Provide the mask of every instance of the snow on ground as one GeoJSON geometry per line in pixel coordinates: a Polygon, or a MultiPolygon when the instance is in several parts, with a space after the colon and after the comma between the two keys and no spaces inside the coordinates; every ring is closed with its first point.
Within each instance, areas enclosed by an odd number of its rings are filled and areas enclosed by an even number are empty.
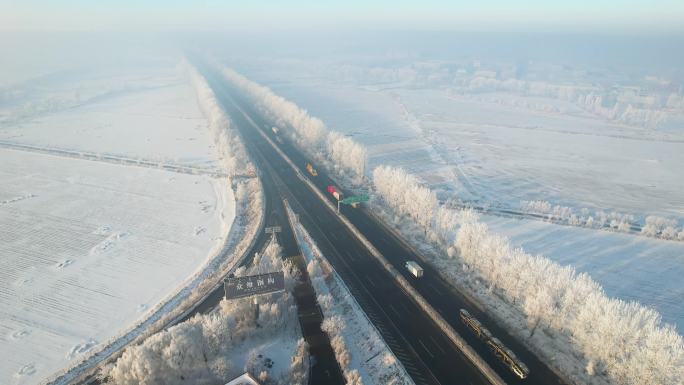
{"type": "MultiPolygon", "coordinates": [[[[202,295],[194,291],[204,278],[226,263],[225,259],[212,259],[220,250],[231,227],[238,227],[229,240],[229,246],[243,248],[253,214],[240,210],[239,226],[232,226],[236,213],[234,189],[238,189],[239,201],[249,201],[257,208],[261,207],[251,196],[260,194],[254,181],[218,179],[4,149],[0,151],[0,221],[1,231],[0,254],[5,262],[0,269],[0,356],[9,358],[0,363],[0,384],[31,384],[41,382],[103,349],[108,351],[139,335],[148,323],[157,321],[189,295],[202,295]]],[[[0,141],[42,147],[106,154],[217,169],[230,148],[217,149],[214,133],[198,104],[198,98],[184,66],[177,65],[179,58],[165,52],[163,57],[142,56],[132,61],[84,62],[46,73],[28,73],[0,89],[0,141]]]]}
{"type": "Polygon", "coordinates": [[[5,357],[0,364],[0,382],[7,384],[29,384],[36,383],[82,357],[84,353],[105,342],[142,318],[202,266],[214,249],[219,247],[233,220],[235,204],[231,189],[226,180],[93,162],[0,149],[0,177],[4,182],[0,187],[0,219],[2,241],[0,247],[3,263],[0,269],[0,355],[5,357]]]}
{"type": "MultiPolygon", "coordinates": [[[[358,79],[350,81],[334,79],[297,61],[296,66],[308,69],[306,73],[284,61],[276,70],[257,63],[244,72],[254,80],[270,87],[277,93],[307,109],[311,115],[320,118],[331,128],[350,135],[369,149],[368,171],[381,164],[399,166],[418,176],[435,190],[442,199],[458,198],[518,208],[521,200],[542,199],[558,204],[634,214],[638,218],[654,214],[679,219],[679,228],[684,220],[684,177],[680,165],[684,163],[684,139],[682,127],[676,130],[647,130],[619,125],[599,119],[567,102],[557,100],[496,94],[489,97],[455,95],[443,87],[409,87],[399,84],[373,84],[358,79]],[[545,103],[567,114],[525,107],[545,103]],[[516,107],[514,100],[525,101],[516,107]]],[[[684,251],[679,243],[588,229],[577,229],[536,222],[500,219],[506,226],[493,225],[492,231],[512,236],[513,243],[563,264],[577,265],[579,270],[588,272],[614,297],[633,299],[659,310],[666,321],[681,327],[684,323],[684,305],[676,300],[679,290],[675,273],[684,270],[684,251]],[[573,242],[575,236],[584,241],[573,242]],[[624,279],[626,273],[633,279],[624,279]]],[[[485,216],[487,224],[497,220],[485,216]]]]}
{"type": "Polygon", "coordinates": [[[5,108],[0,108],[0,140],[46,147],[123,155],[127,157],[157,160],[196,166],[214,166],[217,156],[212,137],[206,133],[206,121],[194,99],[192,86],[181,70],[170,69],[150,69],[138,70],[132,74],[97,73],[85,79],[59,79],[53,87],[44,86],[19,99],[15,104],[7,103],[5,108]]]}
{"type": "Polygon", "coordinates": [[[351,294],[345,284],[322,254],[312,239],[301,224],[295,223],[295,234],[308,264],[307,269],[324,315],[323,329],[329,336],[339,362],[344,371],[348,382],[356,384],[355,379],[361,378],[362,384],[414,384],[398,359],[391,351],[351,294]]]}
{"type": "Polygon", "coordinates": [[[560,265],[543,256],[534,256],[521,249],[512,247],[507,238],[491,233],[472,210],[446,208],[438,204],[436,196],[415,177],[402,170],[385,166],[374,170],[373,183],[377,194],[371,207],[415,244],[424,250],[424,255],[449,282],[470,294],[523,342],[576,383],[590,383],[641,384],[649,381],[657,383],[679,383],[684,376],[684,341],[671,325],[663,324],[659,313],[638,303],[607,297],[601,286],[585,274],[577,274],[573,267],[560,265]],[[567,357],[558,359],[559,353],[567,357]]]}
{"type": "Polygon", "coordinates": [[[684,274],[684,246],[681,242],[656,240],[644,237],[636,237],[631,235],[602,232],[589,229],[557,225],[544,222],[485,216],[481,218],[489,227],[492,232],[508,237],[514,246],[521,247],[530,254],[540,254],[548,257],[561,264],[574,266],[578,271],[589,273],[594,280],[601,283],[608,296],[637,301],[652,307],[662,314],[664,321],[676,325],[681,333],[684,326],[684,311],[681,301],[684,296],[684,287],[681,283],[681,278],[684,274]]]}
{"type": "Polygon", "coordinates": [[[308,374],[308,348],[302,336],[293,295],[294,281],[292,265],[283,264],[279,245],[272,241],[250,269],[241,268],[236,272],[237,276],[279,271],[285,272],[286,291],[259,296],[259,318],[257,327],[252,297],[233,300],[224,300],[209,314],[201,314],[149,337],[142,344],[130,346],[113,365],[107,375],[107,383],[114,385],[134,385],[142,383],[159,383],[167,385],[192,383],[197,384],[224,383],[247,371],[264,383],[288,385],[293,384],[305,385],[308,374]]]}
{"type": "Polygon", "coordinates": [[[369,149],[369,171],[374,165],[385,164],[402,167],[421,177],[434,188],[451,189],[463,199],[517,208],[521,200],[547,199],[555,204],[617,211],[639,215],[660,215],[684,218],[684,201],[678,192],[684,190],[684,178],[680,166],[684,161],[684,131],[664,132],[617,125],[588,115],[567,102],[545,99],[553,105],[567,105],[568,115],[503,104],[452,94],[447,89],[429,87],[415,88],[401,87],[373,88],[336,82],[326,78],[297,78],[288,82],[252,69],[256,82],[263,78],[273,81],[264,83],[276,92],[306,108],[312,115],[321,118],[328,126],[352,136],[369,149]]]}
{"type": "Polygon", "coordinates": [[[397,90],[398,99],[407,106],[427,136],[435,141],[447,160],[457,163],[473,187],[472,191],[458,191],[463,198],[477,199],[492,204],[502,203],[515,208],[520,200],[543,199],[570,206],[614,210],[640,215],[649,214],[684,217],[684,197],[678,193],[684,189],[684,177],[680,166],[684,161],[684,136],[615,125],[590,117],[548,113],[451,96],[446,92],[438,90],[397,90]]]}
{"type": "MultiPolygon", "coordinates": [[[[131,344],[141,343],[147,337],[163,329],[171,322],[189,311],[220,284],[220,280],[246,256],[245,252],[252,245],[256,233],[263,223],[263,194],[259,180],[250,172],[253,168],[239,136],[231,125],[230,120],[218,106],[213,94],[204,81],[193,69],[186,66],[183,61],[180,68],[185,68],[195,89],[196,99],[207,120],[207,132],[213,135],[223,168],[228,174],[236,176],[229,182],[235,197],[235,209],[230,230],[224,237],[226,242],[210,252],[210,257],[198,273],[188,278],[181,287],[154,308],[143,321],[133,325],[124,333],[88,353],[83,361],[55,374],[53,384],[69,384],[76,381],[92,367],[131,344]]],[[[205,231],[201,228],[195,228],[196,235],[205,231]]]]}
{"type": "Polygon", "coordinates": [[[279,77],[266,70],[259,71],[257,67],[252,67],[245,73],[257,82],[267,79],[263,84],[270,87],[278,94],[308,110],[311,115],[322,119],[328,127],[350,136],[368,149],[367,172],[380,165],[387,164],[399,166],[419,176],[434,187],[439,187],[447,191],[453,191],[460,184],[455,170],[442,160],[437,152],[423,136],[419,128],[393,96],[375,88],[361,87],[343,83],[342,84],[325,79],[306,77],[279,77]],[[283,82],[285,78],[293,80],[283,82]]]}

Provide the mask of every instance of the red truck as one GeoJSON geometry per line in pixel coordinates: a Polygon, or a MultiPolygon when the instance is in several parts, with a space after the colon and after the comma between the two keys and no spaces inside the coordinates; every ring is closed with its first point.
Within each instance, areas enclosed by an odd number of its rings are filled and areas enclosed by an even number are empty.
{"type": "Polygon", "coordinates": [[[334,186],[330,185],[327,188],[328,193],[329,193],[335,197],[338,201],[342,198],[342,193],[337,191],[337,190],[334,186]]]}

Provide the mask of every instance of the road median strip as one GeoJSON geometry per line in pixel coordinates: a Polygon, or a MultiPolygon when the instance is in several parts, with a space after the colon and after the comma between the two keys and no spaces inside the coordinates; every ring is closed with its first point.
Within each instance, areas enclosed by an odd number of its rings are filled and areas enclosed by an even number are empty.
{"type": "Polygon", "coordinates": [[[298,178],[308,186],[324,203],[327,208],[336,215],[340,220],[370,252],[376,259],[390,274],[404,290],[430,317],[458,348],[480,371],[493,385],[505,385],[504,381],[449,324],[409,283],[394,267],[368,240],[346,217],[337,214],[337,209],[317,187],[307,178],[302,173],[290,159],[259,127],[233,99],[234,104],[243,115],[253,126],[257,131],[293,169],[298,178]]]}

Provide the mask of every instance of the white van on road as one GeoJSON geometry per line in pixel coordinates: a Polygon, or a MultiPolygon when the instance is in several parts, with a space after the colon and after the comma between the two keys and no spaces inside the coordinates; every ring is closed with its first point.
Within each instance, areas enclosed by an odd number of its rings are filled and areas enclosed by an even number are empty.
{"type": "Polygon", "coordinates": [[[424,272],[422,268],[416,262],[412,261],[407,261],[405,264],[406,267],[414,276],[418,278],[422,277],[424,272]]]}

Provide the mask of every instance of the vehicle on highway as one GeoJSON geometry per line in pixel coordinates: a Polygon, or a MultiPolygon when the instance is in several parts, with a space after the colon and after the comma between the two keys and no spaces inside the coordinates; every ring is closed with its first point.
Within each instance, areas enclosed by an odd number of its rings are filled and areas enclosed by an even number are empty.
{"type": "Polygon", "coordinates": [[[307,163],[306,165],[306,169],[312,176],[316,177],[318,175],[316,169],[314,169],[311,163],[307,163]]]}
{"type": "Polygon", "coordinates": [[[521,362],[512,351],[504,346],[501,341],[496,338],[492,338],[486,343],[494,353],[503,363],[509,367],[512,372],[522,379],[526,378],[529,374],[529,370],[524,363],[521,362]]]}
{"type": "Polygon", "coordinates": [[[405,265],[408,271],[413,275],[418,278],[422,277],[424,273],[424,270],[416,262],[412,261],[406,261],[405,265]]]}
{"type": "Polygon", "coordinates": [[[516,355],[501,342],[498,338],[494,337],[489,330],[485,328],[482,324],[465,309],[460,309],[460,318],[464,324],[474,332],[479,338],[485,342],[499,360],[503,362],[515,375],[524,380],[529,375],[529,370],[525,364],[518,359],[516,355]]]}
{"type": "Polygon", "coordinates": [[[481,339],[486,341],[492,338],[492,336],[488,329],[485,328],[478,320],[471,316],[469,312],[464,309],[460,309],[460,318],[463,323],[467,326],[481,339]]]}
{"type": "Polygon", "coordinates": [[[327,187],[327,192],[329,193],[338,200],[338,201],[342,199],[342,193],[337,190],[334,186],[330,185],[328,186],[327,187]]]}

